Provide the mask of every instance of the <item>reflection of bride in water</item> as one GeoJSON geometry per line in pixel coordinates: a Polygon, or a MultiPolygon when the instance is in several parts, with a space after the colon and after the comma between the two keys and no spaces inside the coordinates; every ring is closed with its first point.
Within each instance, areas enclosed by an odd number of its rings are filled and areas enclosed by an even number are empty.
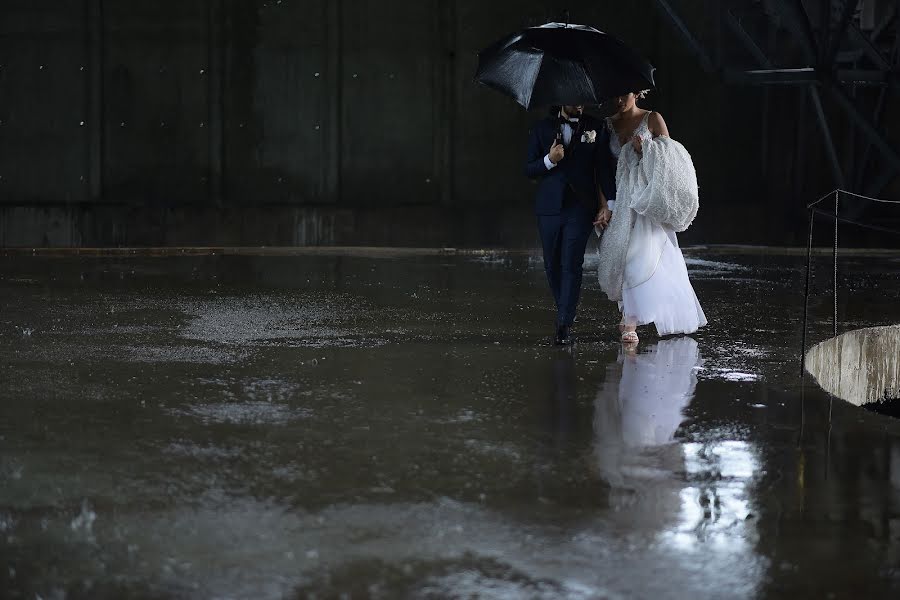
{"type": "Polygon", "coordinates": [[[684,470],[683,458],[680,445],[672,444],[676,430],[683,420],[683,411],[693,397],[696,384],[696,369],[702,363],[697,343],[688,336],[674,339],[665,339],[640,354],[623,349],[617,361],[607,366],[606,377],[598,392],[595,402],[594,425],[596,464],[602,478],[611,486],[616,503],[627,503],[629,492],[644,498],[654,489],[670,487],[672,474],[684,470]]]}

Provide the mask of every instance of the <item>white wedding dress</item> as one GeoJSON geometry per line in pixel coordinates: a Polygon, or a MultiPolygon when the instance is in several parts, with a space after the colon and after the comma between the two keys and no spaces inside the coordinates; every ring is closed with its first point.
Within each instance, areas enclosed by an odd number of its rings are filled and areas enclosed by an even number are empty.
{"type": "MultiPolygon", "coordinates": [[[[686,265],[674,231],[655,222],[646,216],[638,214],[635,219],[627,250],[621,301],[619,307],[627,325],[642,325],[654,323],[660,336],[683,333],[690,334],[707,324],[707,320],[689,280],[686,265]]],[[[653,139],[648,127],[649,111],[629,140],[639,135],[644,142],[653,139]]],[[[622,149],[611,121],[607,119],[610,136],[610,151],[618,158],[622,149]]],[[[615,201],[609,201],[610,209],[615,211],[615,201]]]]}

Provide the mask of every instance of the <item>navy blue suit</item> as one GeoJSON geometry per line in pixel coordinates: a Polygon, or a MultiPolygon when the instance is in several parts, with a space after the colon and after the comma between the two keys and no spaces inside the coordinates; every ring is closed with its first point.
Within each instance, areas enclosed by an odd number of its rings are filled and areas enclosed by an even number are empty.
{"type": "Polygon", "coordinates": [[[599,209],[599,189],[603,190],[608,199],[614,199],[615,168],[609,148],[609,134],[603,123],[586,116],[582,116],[562,159],[556,167],[548,170],[543,160],[560,131],[559,119],[555,117],[545,119],[535,124],[530,133],[526,171],[527,176],[538,180],[535,208],[543,249],[544,266],[557,309],[557,325],[569,327],[573,323],[580,294],[585,249],[593,227],[592,222],[599,209]],[[583,142],[582,138],[587,131],[597,132],[594,143],[583,142]]]}

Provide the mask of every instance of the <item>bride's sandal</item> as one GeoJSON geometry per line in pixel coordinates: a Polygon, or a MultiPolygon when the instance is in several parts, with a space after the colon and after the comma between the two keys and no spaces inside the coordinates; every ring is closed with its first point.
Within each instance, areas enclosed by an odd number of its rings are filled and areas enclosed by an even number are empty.
{"type": "Polygon", "coordinates": [[[626,331],[622,333],[621,340],[624,343],[629,343],[627,344],[635,343],[639,343],[639,338],[637,332],[632,330],[633,331],[626,331]]]}

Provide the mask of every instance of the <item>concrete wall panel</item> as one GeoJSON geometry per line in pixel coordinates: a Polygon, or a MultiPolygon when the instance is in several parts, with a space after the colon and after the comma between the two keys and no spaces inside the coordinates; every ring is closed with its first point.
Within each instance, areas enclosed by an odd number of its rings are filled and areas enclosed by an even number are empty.
{"type": "Polygon", "coordinates": [[[104,198],[108,201],[145,205],[209,204],[208,11],[207,2],[181,2],[177,0],[132,0],[127,3],[104,2],[104,91],[105,109],[104,198]]]}
{"type": "Polygon", "coordinates": [[[0,203],[26,202],[36,204],[81,202],[86,200],[88,168],[87,159],[88,123],[86,89],[87,72],[86,29],[83,2],[4,0],[0,16],[0,203]]]}
{"type": "Polygon", "coordinates": [[[435,51],[440,42],[436,0],[400,0],[388,3],[378,0],[355,0],[342,3],[341,20],[342,41],[341,114],[341,203],[347,205],[432,204],[438,200],[440,180],[434,152],[435,139],[446,116],[438,110],[437,99],[441,92],[439,77],[443,57],[435,51]]]}
{"type": "MultiPolygon", "coordinates": [[[[337,243],[516,246],[537,244],[531,206],[535,187],[523,174],[528,127],[542,112],[528,113],[508,99],[473,83],[478,51],[504,33],[564,17],[564,5],[544,0],[195,0],[4,0],[0,5],[0,246],[219,244],[267,245],[337,243]]],[[[643,105],[664,113],[673,136],[683,142],[695,159],[701,191],[701,211],[683,243],[749,242],[804,243],[806,202],[834,187],[818,130],[804,92],[795,88],[763,90],[722,86],[719,76],[706,73],[650,0],[622,3],[581,3],[571,6],[570,21],[591,24],[625,39],[656,64],[658,88],[643,105]]],[[[706,0],[679,5],[695,33],[716,49],[718,2],[706,0]]],[[[871,102],[870,90],[858,90],[857,102],[865,109],[871,102]]],[[[875,157],[868,170],[873,178],[886,167],[875,157]]],[[[834,127],[836,144],[850,144],[841,127],[834,127]]],[[[891,129],[899,114],[890,106],[884,124],[891,129]]],[[[841,113],[826,105],[831,120],[841,123],[841,113]]]]}
{"type": "Polygon", "coordinates": [[[229,4],[226,13],[225,136],[226,196],[229,203],[242,205],[332,203],[336,200],[334,167],[336,169],[335,141],[338,135],[335,100],[337,72],[334,64],[329,62],[330,54],[337,54],[339,38],[332,3],[327,0],[311,0],[304,2],[259,1],[229,4]]]}

